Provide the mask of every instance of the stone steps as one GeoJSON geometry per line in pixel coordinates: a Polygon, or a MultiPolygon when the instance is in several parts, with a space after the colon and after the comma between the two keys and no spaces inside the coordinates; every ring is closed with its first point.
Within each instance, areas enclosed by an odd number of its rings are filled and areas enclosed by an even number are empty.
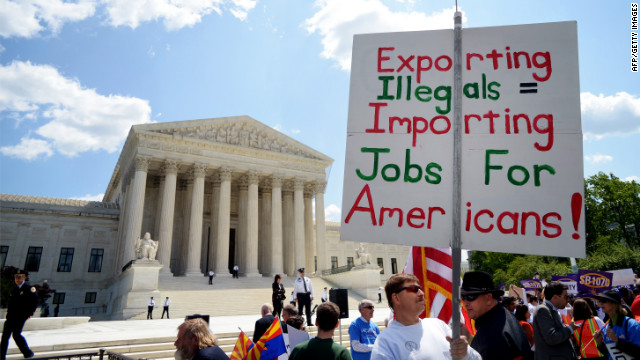
{"type": "MultiPolygon", "coordinates": [[[[80,340],[69,343],[41,346],[34,346],[35,341],[30,342],[37,357],[50,356],[58,356],[74,353],[98,352],[100,348],[136,358],[173,360],[175,350],[174,344],[177,325],[185,316],[198,313],[215,317],[210,327],[219,339],[219,345],[228,355],[232,352],[240,331],[235,331],[241,321],[244,332],[251,338],[253,331],[253,324],[260,315],[260,308],[263,303],[271,301],[271,277],[243,277],[236,279],[229,277],[215,277],[213,286],[208,285],[208,278],[203,276],[187,277],[177,277],[161,275],[159,286],[160,295],[156,302],[157,306],[154,312],[154,319],[159,319],[162,312],[162,300],[168,295],[172,301],[170,307],[171,320],[146,320],[146,304],[141,304],[139,315],[118,325],[118,330],[122,326],[129,329],[123,329],[120,336],[108,338],[101,333],[108,331],[107,324],[115,324],[119,322],[90,322],[89,324],[95,333],[89,336],[90,340],[80,340]],[[172,336],[144,335],[145,329],[160,327],[168,328],[161,333],[172,336]],[[225,328],[219,323],[220,319],[229,319],[225,328]]],[[[336,286],[320,278],[312,277],[316,300],[313,305],[319,304],[323,287],[331,288],[336,286]]],[[[348,299],[351,319],[358,316],[357,305],[362,297],[350,291],[348,299]]],[[[23,359],[21,355],[11,339],[7,359],[23,359]]],[[[348,333],[349,319],[343,319],[342,324],[343,345],[348,346],[348,333]]],[[[295,278],[286,277],[281,281],[290,295],[295,278]]],[[[43,331],[25,335],[29,341],[48,332],[43,331]]],[[[336,330],[334,339],[339,342],[339,331],[336,330]]],[[[315,327],[310,327],[309,331],[315,336],[315,327]]]]}
{"type": "MultiPolygon", "coordinates": [[[[243,277],[236,279],[229,277],[215,277],[212,285],[208,285],[208,277],[198,276],[177,277],[161,275],[159,282],[159,298],[154,298],[156,306],[153,312],[153,319],[160,319],[162,314],[162,303],[168,295],[171,301],[169,310],[171,318],[183,318],[188,315],[196,314],[204,314],[212,316],[243,315],[259,315],[262,304],[271,302],[271,289],[272,277],[243,277]]],[[[320,303],[321,292],[324,287],[331,288],[337,286],[317,277],[311,278],[314,287],[315,299],[312,307],[320,303]]],[[[284,285],[288,296],[290,296],[295,278],[285,276],[281,281],[284,285]]],[[[349,308],[354,309],[362,298],[357,294],[349,292],[349,308]]],[[[145,320],[147,312],[146,304],[141,304],[138,314],[130,319],[145,320]]],[[[287,298],[285,304],[289,303],[287,298]]]]}
{"type": "MultiPolygon", "coordinates": [[[[47,350],[34,347],[32,349],[36,354],[36,358],[68,355],[96,352],[102,349],[138,359],[173,359],[175,350],[174,344],[175,338],[163,337],[165,338],[150,338],[143,341],[139,339],[104,342],[97,348],[95,343],[87,344],[75,344],[71,347],[69,346],[47,350]]],[[[237,339],[239,335],[239,331],[234,333],[215,334],[218,338],[218,344],[229,356],[233,350],[237,339]]],[[[349,324],[345,323],[342,326],[342,343],[344,347],[349,347],[349,337],[348,330],[349,324]]],[[[23,359],[22,355],[15,349],[10,349],[7,359],[23,359]]],[[[334,341],[340,343],[340,334],[338,328],[334,335],[334,341]]],[[[315,336],[317,332],[315,327],[311,327],[310,332],[311,336],[315,336]]],[[[253,331],[245,332],[250,339],[252,337],[253,331]]],[[[383,323],[378,324],[383,329],[383,323]]]]}

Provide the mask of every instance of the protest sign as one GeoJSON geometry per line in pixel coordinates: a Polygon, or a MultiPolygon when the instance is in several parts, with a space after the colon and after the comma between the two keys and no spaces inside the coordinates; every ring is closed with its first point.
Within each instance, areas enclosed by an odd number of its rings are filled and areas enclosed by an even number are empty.
{"type": "Polygon", "coordinates": [[[529,279],[527,280],[521,280],[520,282],[524,289],[528,291],[538,289],[542,289],[542,285],[539,279],[529,279]]]}
{"type": "MultiPolygon", "coordinates": [[[[575,21],[557,23],[464,29],[462,33],[462,166],[460,216],[462,247],[468,249],[544,255],[585,257],[584,230],[582,148],[577,61],[577,33],[575,21]]],[[[342,240],[439,247],[448,247],[452,236],[453,170],[453,29],[452,30],[354,35],[343,196],[341,236],[342,240]]]]}
{"type": "Polygon", "coordinates": [[[633,269],[629,268],[628,269],[612,270],[607,271],[612,274],[612,287],[622,286],[627,285],[631,285],[635,284],[635,278],[634,274],[633,269]]]}
{"type": "Polygon", "coordinates": [[[612,289],[612,274],[608,272],[593,270],[587,270],[579,269],[578,274],[579,278],[578,287],[578,292],[587,292],[593,294],[598,294],[604,291],[612,289]]]}
{"type": "Polygon", "coordinates": [[[578,274],[568,274],[564,276],[552,276],[552,281],[556,281],[561,282],[567,285],[568,289],[568,291],[567,289],[568,294],[574,295],[578,293],[577,285],[578,283],[578,278],[579,280],[578,274]]]}

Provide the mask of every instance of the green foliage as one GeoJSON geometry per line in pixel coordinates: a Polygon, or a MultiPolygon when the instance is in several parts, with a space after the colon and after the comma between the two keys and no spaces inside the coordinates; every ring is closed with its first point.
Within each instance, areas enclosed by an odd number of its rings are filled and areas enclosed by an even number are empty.
{"type": "MultiPolygon", "coordinates": [[[[521,257],[522,255],[506,253],[477,251],[473,251],[469,256],[468,260],[474,270],[483,271],[494,275],[498,269],[504,269],[507,264],[508,264],[518,257],[521,257]]],[[[533,276],[533,271],[530,275],[533,276]]],[[[503,282],[498,282],[498,284],[502,283],[503,282]]]]}
{"type": "MultiPolygon", "coordinates": [[[[608,175],[601,172],[585,180],[585,214],[587,259],[578,259],[578,268],[604,271],[631,268],[636,272],[640,271],[640,184],[621,180],[612,174],[608,175]]],[[[469,258],[470,265],[475,270],[485,271],[493,275],[496,284],[506,283],[508,287],[511,283],[520,286],[519,281],[532,278],[536,271],[540,273],[541,278],[545,278],[549,281],[553,275],[565,275],[572,270],[567,259],[551,257],[474,251],[469,258]]]]}
{"type": "Polygon", "coordinates": [[[631,248],[624,244],[613,241],[607,236],[603,236],[596,239],[592,245],[592,250],[585,259],[578,259],[578,267],[584,269],[591,269],[604,271],[630,268],[637,273],[640,269],[640,247],[631,248]]]}
{"type": "Polygon", "coordinates": [[[624,241],[631,249],[640,245],[640,184],[633,182],[624,182],[612,174],[607,175],[601,172],[588,178],[585,182],[585,221],[587,236],[587,251],[592,252],[594,244],[601,236],[609,237],[614,241],[624,241]]]}
{"type": "Polygon", "coordinates": [[[533,278],[535,272],[539,272],[541,278],[546,278],[549,282],[554,275],[565,275],[571,271],[571,267],[566,259],[554,258],[530,255],[519,256],[509,263],[507,265],[505,269],[498,269],[494,274],[494,280],[497,284],[506,283],[507,289],[510,284],[521,286],[520,281],[533,278]]]}

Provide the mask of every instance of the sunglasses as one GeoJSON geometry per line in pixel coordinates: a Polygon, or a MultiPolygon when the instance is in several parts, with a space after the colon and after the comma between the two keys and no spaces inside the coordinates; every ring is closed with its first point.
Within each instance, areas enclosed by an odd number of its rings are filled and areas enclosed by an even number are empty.
{"type": "Polygon", "coordinates": [[[395,292],[395,293],[399,293],[405,290],[412,293],[418,293],[418,291],[423,291],[423,289],[421,286],[417,285],[410,285],[402,288],[395,292]]]}
{"type": "Polygon", "coordinates": [[[477,299],[480,296],[485,294],[461,294],[461,299],[466,301],[471,302],[477,299]]]}
{"type": "Polygon", "coordinates": [[[371,310],[375,309],[374,308],[374,306],[372,305],[368,306],[365,306],[363,307],[371,310]]]}

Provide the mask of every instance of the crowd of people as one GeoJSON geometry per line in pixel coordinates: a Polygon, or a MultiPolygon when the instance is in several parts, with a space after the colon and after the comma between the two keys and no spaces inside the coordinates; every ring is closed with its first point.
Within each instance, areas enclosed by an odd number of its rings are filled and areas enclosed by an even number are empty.
{"type": "MultiPolygon", "coordinates": [[[[287,295],[279,275],[274,275],[272,302],[263,304],[253,332],[253,343],[257,344],[278,318],[282,332],[307,332],[307,326],[316,325],[317,336],[293,345],[288,355],[288,359],[338,359],[342,360],[441,359],[495,360],[592,359],[624,360],[640,359],[640,286],[608,290],[596,295],[576,297],[569,296],[567,285],[556,281],[547,282],[542,291],[527,295],[526,303],[514,297],[504,296],[504,291],[495,287],[492,276],[482,271],[465,272],[460,290],[461,305],[472,324],[460,324],[460,337],[452,338],[452,325],[435,318],[421,318],[425,305],[425,292],[417,277],[412,274],[394,274],[387,280],[384,291],[393,316],[382,332],[372,319],[375,309],[373,301],[365,299],[358,303],[359,317],[349,325],[349,348],[333,342],[335,329],[339,326],[340,308],[329,300],[325,287],[313,323],[310,307],[315,295],[312,283],[302,267],[294,284],[291,303],[283,305],[287,295]]],[[[5,360],[9,337],[12,336],[25,358],[34,356],[21,333],[25,322],[33,313],[37,305],[35,289],[26,282],[26,273],[19,271],[15,276],[15,287],[12,292],[3,331],[0,360],[5,360]]],[[[175,359],[212,360],[228,359],[203,318],[187,319],[180,325],[175,343],[175,359]]],[[[155,302],[152,296],[148,303],[148,318],[151,318],[155,302]]],[[[163,301],[163,317],[168,311],[170,301],[168,297],[163,301]]]]}

